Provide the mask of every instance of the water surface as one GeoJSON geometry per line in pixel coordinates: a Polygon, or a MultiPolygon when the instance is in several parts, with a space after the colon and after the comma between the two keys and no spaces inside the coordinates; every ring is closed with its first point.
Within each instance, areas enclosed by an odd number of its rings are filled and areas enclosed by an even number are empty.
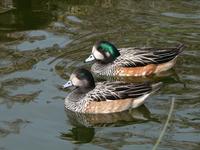
{"type": "MultiPolygon", "coordinates": [[[[200,109],[200,71],[199,67],[200,63],[200,4],[199,0],[155,1],[143,0],[139,1],[135,0],[129,0],[125,1],[117,0],[87,0],[83,1],[75,0],[62,0],[58,1],[50,0],[2,0],[0,3],[0,150],[53,149],[120,149],[128,150],[137,149],[152,149],[161,132],[167,117],[171,103],[172,96],[175,98],[175,105],[171,119],[166,132],[158,148],[163,150],[180,149],[185,149],[192,150],[200,148],[200,109]],[[161,81],[164,82],[164,87],[160,91],[149,98],[145,105],[138,109],[128,112],[104,116],[82,116],[64,111],[64,99],[71,90],[62,90],[61,85],[66,81],[73,70],[78,67],[85,66],[83,60],[89,55],[92,45],[99,40],[108,40],[113,42],[118,47],[143,46],[168,47],[175,46],[183,42],[186,46],[185,50],[178,60],[174,69],[159,77],[154,77],[148,80],[155,82],[161,81]]],[[[130,79],[131,83],[135,79],[130,79]]]]}

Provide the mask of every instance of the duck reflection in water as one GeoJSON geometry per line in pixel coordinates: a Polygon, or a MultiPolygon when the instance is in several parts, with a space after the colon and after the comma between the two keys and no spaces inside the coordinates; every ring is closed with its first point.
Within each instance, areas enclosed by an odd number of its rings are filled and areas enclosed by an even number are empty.
{"type": "Polygon", "coordinates": [[[86,114],[74,112],[67,109],[66,110],[66,114],[68,119],[67,122],[68,122],[74,127],[67,132],[65,132],[61,133],[60,138],[64,140],[71,141],[72,141],[77,144],[84,143],[88,143],[94,139],[95,135],[95,128],[104,127],[115,127],[126,126],[132,124],[138,124],[147,122],[151,121],[155,122],[159,122],[159,120],[155,118],[151,117],[151,113],[145,105],[143,105],[139,107],[138,108],[121,112],[106,114],[86,114]]]}

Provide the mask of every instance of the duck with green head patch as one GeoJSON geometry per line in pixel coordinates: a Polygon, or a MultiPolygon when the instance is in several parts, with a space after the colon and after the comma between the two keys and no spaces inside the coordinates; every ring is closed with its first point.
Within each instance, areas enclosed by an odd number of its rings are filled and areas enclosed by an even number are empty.
{"type": "Polygon", "coordinates": [[[135,47],[123,48],[117,49],[114,45],[107,41],[100,41],[95,44],[92,49],[92,54],[84,61],[87,62],[95,60],[96,61],[93,65],[91,69],[91,71],[99,75],[114,76],[146,76],[159,73],[170,69],[175,65],[176,60],[178,56],[182,51],[184,46],[183,44],[178,45],[180,46],[169,48],[147,48],[149,47],[139,48],[135,47]]]}
{"type": "Polygon", "coordinates": [[[93,61],[91,60],[96,60],[100,63],[105,64],[109,63],[113,61],[119,56],[120,56],[120,54],[116,47],[112,44],[105,41],[102,41],[97,43],[93,46],[92,50],[92,54],[84,61],[86,62],[93,61]]]}
{"type": "Polygon", "coordinates": [[[160,89],[162,83],[151,84],[149,83],[128,83],[120,81],[110,82],[99,82],[95,84],[94,79],[92,75],[88,70],[84,69],[78,69],[72,73],[69,80],[63,87],[66,88],[72,86],[76,88],[70,93],[68,95],[65,99],[65,105],[66,109],[76,112],[83,113],[90,113],[95,114],[121,112],[132,108],[136,108],[143,104],[148,97],[156,91],[160,89]]]}

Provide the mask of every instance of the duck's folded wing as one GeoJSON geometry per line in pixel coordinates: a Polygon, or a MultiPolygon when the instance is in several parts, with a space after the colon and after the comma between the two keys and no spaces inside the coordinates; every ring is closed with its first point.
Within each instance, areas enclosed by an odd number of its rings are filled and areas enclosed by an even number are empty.
{"type": "Polygon", "coordinates": [[[101,82],[103,83],[98,83],[95,88],[86,95],[86,98],[92,101],[101,101],[116,100],[120,100],[130,98],[136,98],[152,92],[154,89],[151,84],[147,83],[132,83],[116,82],[101,82]]]}
{"type": "Polygon", "coordinates": [[[173,59],[179,54],[182,52],[184,45],[182,44],[181,43],[178,47],[161,49],[155,48],[135,48],[119,49],[121,55],[116,61],[116,62],[118,66],[127,67],[131,67],[144,66],[150,64],[159,64],[167,62],[173,59]]]}

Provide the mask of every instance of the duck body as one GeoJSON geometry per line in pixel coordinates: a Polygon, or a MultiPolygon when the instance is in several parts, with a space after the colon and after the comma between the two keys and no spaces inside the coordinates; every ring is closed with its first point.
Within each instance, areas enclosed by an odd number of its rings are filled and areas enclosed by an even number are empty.
{"type": "Polygon", "coordinates": [[[65,107],[70,110],[75,112],[84,113],[97,114],[106,113],[121,112],[129,109],[136,108],[142,105],[146,99],[148,97],[153,93],[160,88],[161,84],[162,83],[152,85],[148,84],[140,83],[130,84],[122,82],[110,82],[112,83],[104,82],[99,82],[94,89],[86,93],[80,92],[79,88],[74,90],[65,98],[65,107]]]}
{"type": "Polygon", "coordinates": [[[109,45],[111,43],[104,41],[102,41],[95,46],[93,47],[92,54],[93,55],[96,62],[92,65],[91,70],[93,72],[98,75],[113,76],[148,76],[150,75],[159,73],[170,69],[175,65],[178,55],[182,52],[184,46],[181,43],[178,47],[168,48],[150,48],[146,47],[142,48],[133,47],[117,49],[118,53],[120,54],[116,57],[117,56],[112,56],[112,53],[110,53],[111,61],[106,62],[103,60],[109,59],[109,57],[106,57],[104,53],[106,48],[107,47],[101,47],[101,43],[105,43],[109,45]],[[102,55],[101,57],[97,55],[102,55]]]}
{"type": "MultiPolygon", "coordinates": [[[[112,82],[108,82],[104,81],[106,82],[97,82],[93,88],[84,89],[84,91],[82,87],[79,87],[73,90],[65,99],[65,108],[72,111],[81,113],[98,114],[112,113],[117,112],[121,112],[132,108],[136,108],[143,104],[147,97],[148,97],[153,93],[159,89],[160,89],[161,85],[161,83],[154,84],[152,85],[148,83],[127,83],[119,81],[112,82]]],[[[74,82],[79,82],[76,78],[73,83],[73,85],[77,84],[74,82]]]]}

